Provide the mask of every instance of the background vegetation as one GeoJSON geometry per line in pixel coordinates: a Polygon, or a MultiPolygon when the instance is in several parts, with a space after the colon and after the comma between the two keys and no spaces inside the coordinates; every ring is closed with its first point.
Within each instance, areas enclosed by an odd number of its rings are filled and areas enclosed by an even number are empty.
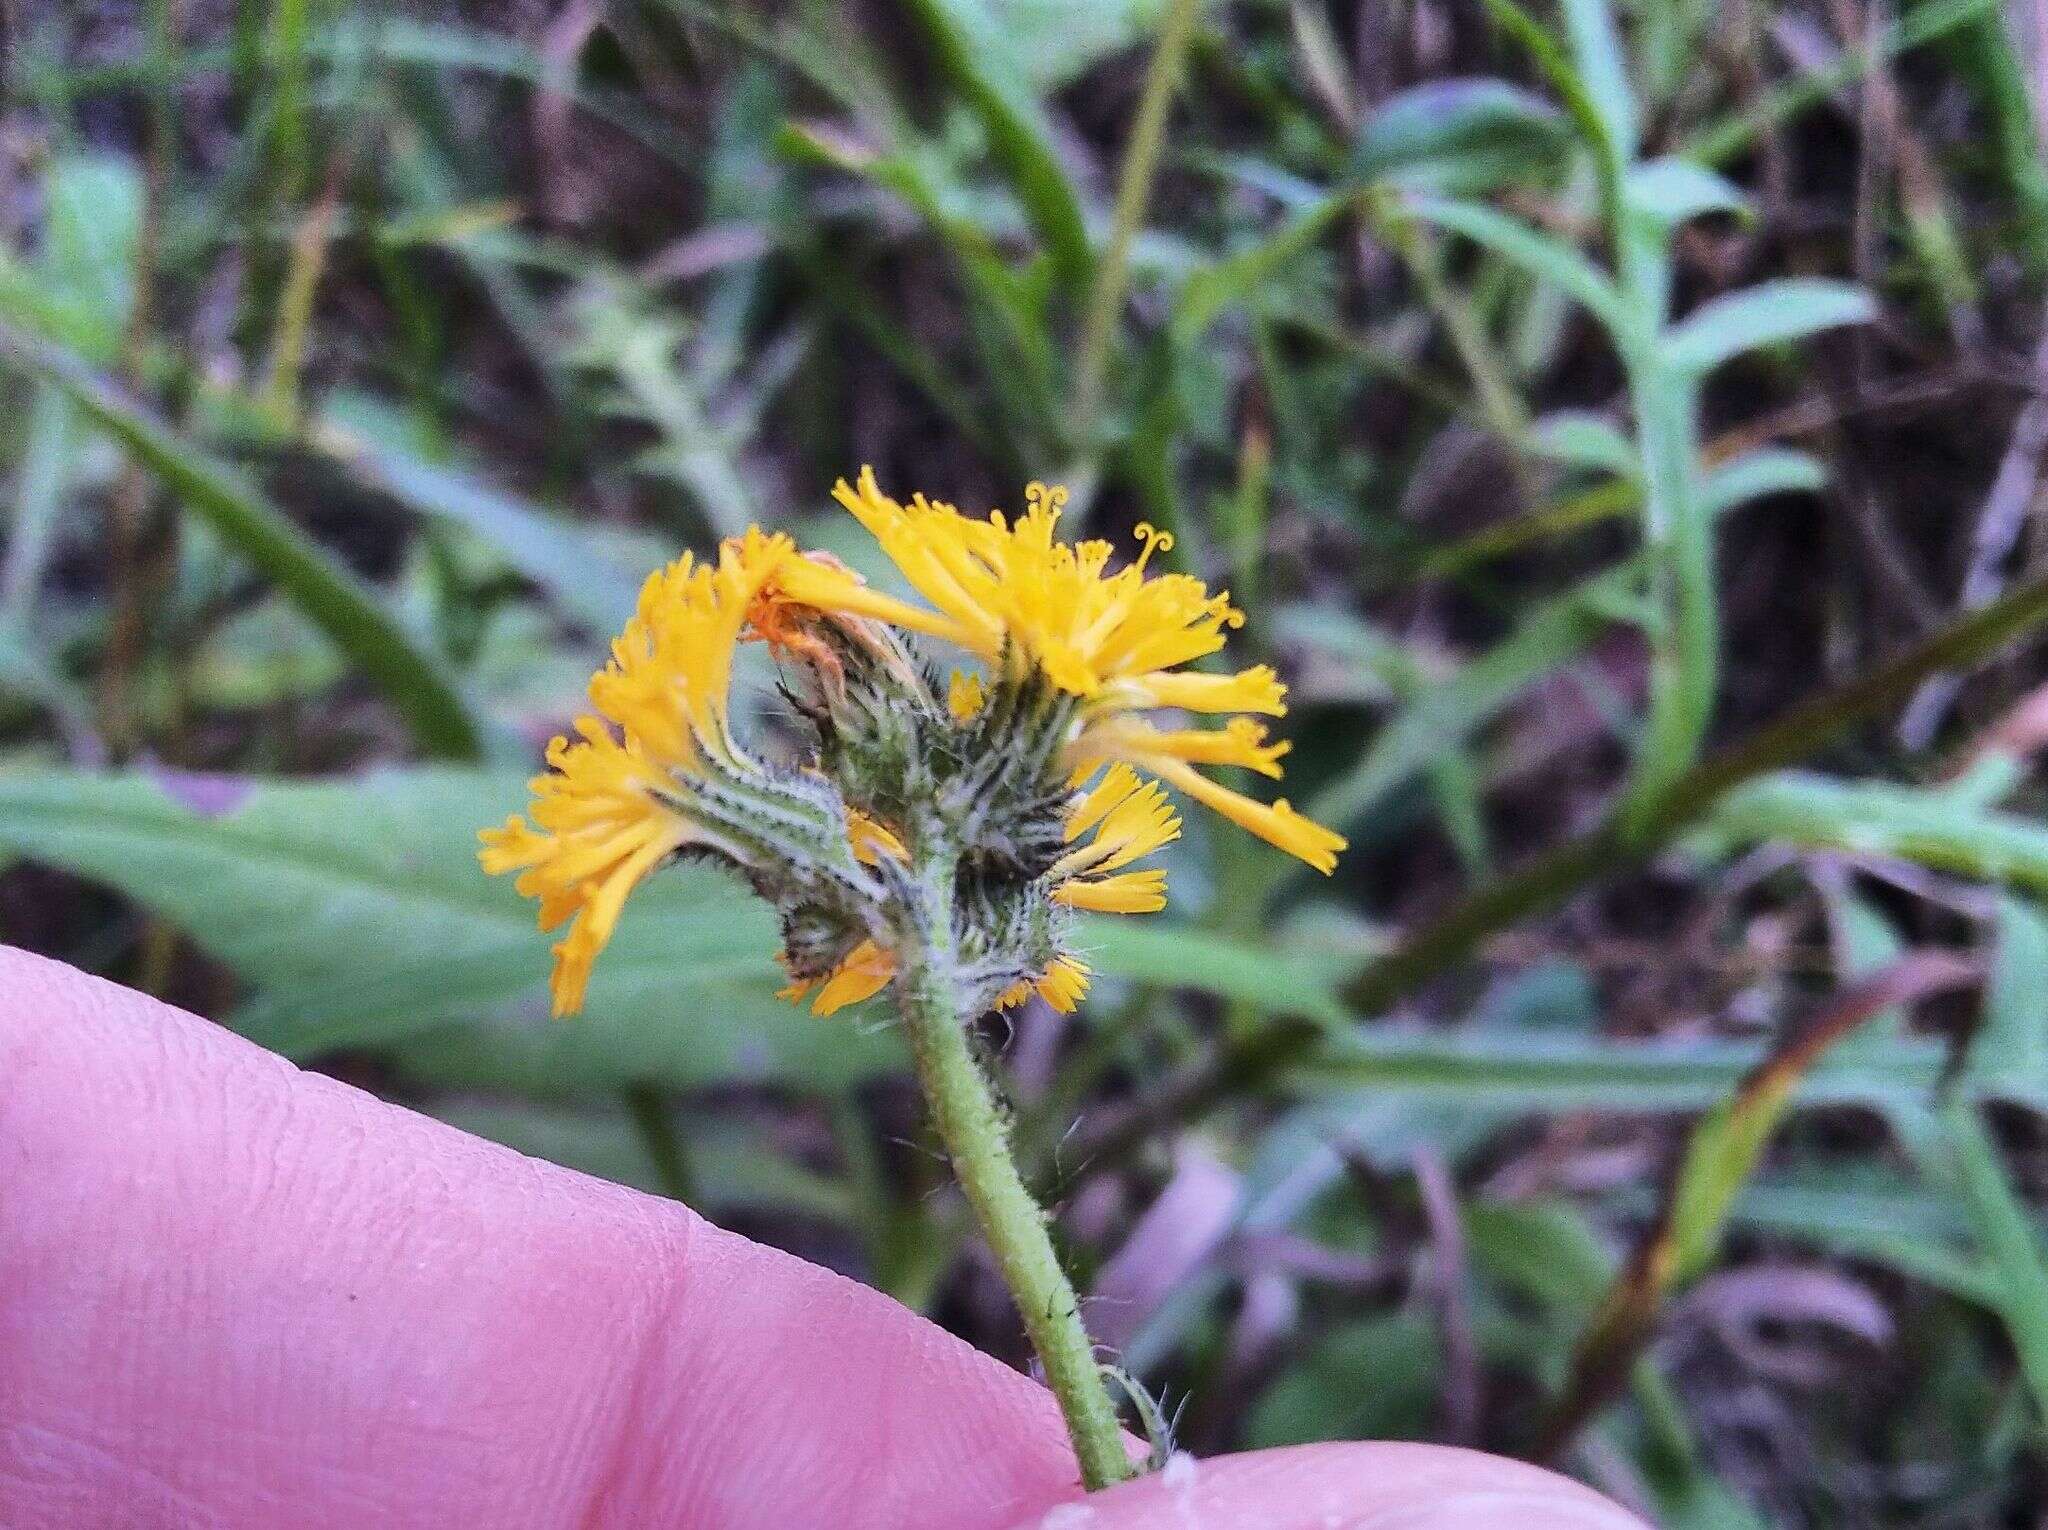
{"type": "Polygon", "coordinates": [[[860,464],[973,509],[1016,502],[1030,476],[1071,485],[1070,524],[1122,538],[1147,519],[1253,613],[1242,642],[1291,678],[1294,796],[1355,843],[1330,883],[1191,818],[1170,914],[1090,929],[1102,983],[1085,1014],[994,1029],[1025,1152],[1088,1289],[1095,1328],[1199,1452],[1346,1435],[1452,1439],[1555,1460],[1671,1525],[2020,1525],[2047,1493],[2048,1285],[2039,1214],[2048,1183],[2048,842],[2034,762],[2048,730],[2036,627],[2048,618],[2048,542],[2035,507],[2048,426],[2040,11],[1981,0],[1486,0],[890,0],[731,7],[680,0],[362,7],[326,0],[0,1],[0,936],[179,1001],[287,1054],[527,1151],[658,1191],[874,1284],[1013,1360],[1021,1337],[933,1153],[882,1015],[825,1023],[774,1000],[768,922],[711,874],[670,873],[633,906],[577,1024],[548,1024],[531,909],[475,868],[474,829],[506,814],[651,565],[757,520],[851,552],[826,490],[860,464]]]}

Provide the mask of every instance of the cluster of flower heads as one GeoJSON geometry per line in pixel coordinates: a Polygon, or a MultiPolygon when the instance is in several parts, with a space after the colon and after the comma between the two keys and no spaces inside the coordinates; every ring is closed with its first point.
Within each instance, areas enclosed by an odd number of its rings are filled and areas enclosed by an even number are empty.
{"type": "MultiPolygon", "coordinates": [[[[887,872],[917,854],[915,825],[890,821],[890,803],[830,776],[829,759],[797,773],[760,761],[732,738],[728,699],[735,646],[755,639],[810,676],[824,733],[844,734],[828,703],[849,693],[848,668],[883,679],[870,719],[900,699],[986,750],[1009,740],[1052,782],[1053,849],[1030,861],[1028,880],[1053,906],[1121,913],[1153,912],[1165,906],[1165,872],[1132,867],[1181,833],[1162,782],[1325,873],[1346,842],[1279,801],[1268,805],[1223,786],[1196,767],[1237,765],[1277,779],[1284,751],[1251,716],[1235,715],[1220,729],[1159,727],[1148,712],[1284,714],[1284,688],[1268,666],[1215,675],[1181,667],[1219,650],[1242,615],[1185,573],[1148,574],[1147,563],[1170,539],[1141,526],[1141,555],[1112,573],[1110,543],[1055,539],[1064,492],[1032,484],[1024,516],[977,519],[918,495],[907,507],[883,495],[867,470],[835,496],[870,532],[925,605],[887,595],[826,555],[801,553],[787,536],[752,530],[723,544],[715,561],[684,557],[652,576],[589,694],[598,716],[579,719],[576,739],[556,738],[533,785],[532,827],[518,815],[482,835],[487,872],[519,871],[518,891],[539,898],[542,929],[570,925],[556,950],[552,990],[558,1015],[580,1009],[591,968],[633,887],[674,855],[700,852],[732,863],[787,909],[828,909],[882,896],[887,872]],[[984,671],[954,670],[942,701],[896,633],[932,638],[982,660],[984,671]]],[[[830,925],[823,959],[786,949],[790,997],[808,995],[822,1014],[881,991],[898,970],[885,926],[830,925]]],[[[1037,994],[1068,1011],[1087,988],[1086,964],[1055,948],[1036,969],[987,995],[998,1008],[1037,994]]]]}

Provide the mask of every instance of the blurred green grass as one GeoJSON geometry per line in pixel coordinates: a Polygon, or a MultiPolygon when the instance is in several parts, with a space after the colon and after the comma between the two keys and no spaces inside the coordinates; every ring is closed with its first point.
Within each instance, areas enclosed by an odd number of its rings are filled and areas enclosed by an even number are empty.
{"type": "Polygon", "coordinates": [[[567,24],[538,10],[249,2],[217,24],[149,0],[137,8],[15,7],[0,137],[0,936],[165,994],[286,1053],[533,1152],[669,1194],[851,1270],[1013,1358],[879,1013],[828,1024],[776,1001],[765,919],[708,872],[664,876],[599,967],[586,1023],[548,1025],[530,912],[474,868],[473,830],[507,813],[650,566],[758,520],[852,554],[825,491],[858,465],[973,508],[1016,503],[1027,477],[1070,485],[1069,530],[1171,529],[1179,564],[1239,594],[1247,646],[1290,677],[1297,797],[1355,842],[1328,884],[1221,834],[1177,846],[1171,914],[1088,927],[1099,995],[1070,1026],[1037,1012],[994,1032],[1025,1142],[1083,1274],[1145,1265],[1148,1207],[1201,1150],[1233,1187],[1224,1234],[1132,1295],[1124,1357],[1204,1451],[1372,1431],[1531,1450],[1568,1415],[1560,1461],[1671,1525],[2018,1524],[2043,1484],[2042,1112],[2048,1109],[2048,848],[2040,828],[2038,653],[2010,653],[2048,608],[2034,508],[2048,427],[2038,346],[2048,217],[2038,38],[1990,0],[1754,5],[949,0],[745,7],[634,0],[567,24]],[[1897,995],[1820,1057],[1787,1045],[1853,987],[1942,957],[1974,977],[1965,994],[1897,995]],[[1687,1257],[1646,1281],[1661,1236],[1687,1257]]]}

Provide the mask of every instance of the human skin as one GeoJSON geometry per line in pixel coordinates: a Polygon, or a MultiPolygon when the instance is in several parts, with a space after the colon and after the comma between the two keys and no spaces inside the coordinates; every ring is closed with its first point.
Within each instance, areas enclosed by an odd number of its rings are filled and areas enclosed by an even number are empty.
{"type": "Polygon", "coordinates": [[[0,1522],[14,1530],[212,1526],[775,1526],[1118,1530],[1155,1526],[1282,1530],[1621,1530],[1641,1523],[1579,1485],[1522,1464],[1448,1447],[1331,1444],[1171,1465],[1167,1472],[1079,1501],[1073,1461],[1049,1394],[869,1288],[715,1228],[682,1207],[523,1157],[286,1063],[207,1022],[48,960],[0,947],[0,1522]]]}

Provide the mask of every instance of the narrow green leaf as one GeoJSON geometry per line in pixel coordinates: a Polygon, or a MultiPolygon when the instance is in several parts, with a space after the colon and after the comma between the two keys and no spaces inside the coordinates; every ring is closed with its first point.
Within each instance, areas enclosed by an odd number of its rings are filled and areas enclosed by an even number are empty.
{"type": "Polygon", "coordinates": [[[2048,259],[2048,154],[2036,103],[2039,93],[2038,75],[2029,62],[2038,56],[2039,42],[2021,20],[2023,13],[2009,6],[1987,8],[1956,40],[1957,72],[1977,97],[1991,126],[1992,154],[2013,205],[2019,210],[2020,237],[2011,245],[2037,278],[2048,259]]]}
{"type": "Polygon", "coordinates": [[[1870,295],[1858,287],[1826,278],[1780,278],[1709,301],[1667,332],[1660,344],[1661,362],[1680,375],[1701,376],[1738,355],[1764,346],[1797,340],[1826,329],[1871,321],[1876,311],[1870,295]]]}
{"type": "Polygon", "coordinates": [[[1442,670],[1394,634],[1356,613],[1304,600],[1276,607],[1269,617],[1275,635],[1284,643],[1302,648],[1347,671],[1341,679],[1318,678],[1318,695],[1355,700],[1384,701],[1408,696],[1440,679],[1442,670]]]}
{"type": "MultiPolygon", "coordinates": [[[[1311,815],[1334,823],[1354,820],[1441,755],[1464,747],[1473,731],[1492,718],[1540,678],[1574,661],[1618,620],[1626,619],[1641,581],[1641,562],[1631,559],[1531,608],[1512,634],[1450,675],[1419,676],[1400,712],[1377,732],[1365,753],[1311,802],[1311,815]]],[[[1778,449],[1762,449],[1724,465],[1702,485],[1701,504],[1715,516],[1756,495],[1809,486],[1810,458],[1778,449]]],[[[1596,417],[1558,415],[1538,424],[1536,435],[1551,455],[1627,472],[1635,463],[1627,440],[1596,417]]],[[[1298,641],[1325,647],[1334,628],[1320,618],[1291,614],[1288,627],[1298,641]]]]}
{"type": "Polygon", "coordinates": [[[1010,40],[979,0],[910,0],[939,56],[988,131],[991,149],[1008,174],[1018,196],[1052,258],[1063,286],[1075,291],[1084,290],[1093,264],[1081,201],[1059,159],[1044,108],[1028,87],[1029,72],[1015,56],[1010,40]]]}
{"type": "Polygon", "coordinates": [[[302,531],[238,470],[176,434],[147,410],[120,395],[74,355],[0,325],[0,355],[62,392],[88,419],[110,435],[262,571],[390,697],[429,756],[473,759],[481,749],[481,736],[463,698],[438,662],[386,611],[369,588],[302,531]]]}
{"type": "Polygon", "coordinates": [[[1969,1071],[1987,1077],[2016,1074],[2035,1076],[2048,1074],[2048,946],[2048,916],[2033,902],[2009,896],[2000,899],[1996,944],[1981,1022],[1970,1048],[1969,1071]]]}
{"type": "Polygon", "coordinates": [[[1782,1114],[1782,1098],[1765,1103],[1733,1099],[1720,1102],[1698,1123],[1687,1145],[1669,1210],[1673,1257],[1669,1280],[1673,1285],[1688,1281],[1711,1261],[1730,1209],[1782,1114]]]}
{"type": "Polygon", "coordinates": [[[1652,1255],[1639,1271],[1654,1302],[1699,1274],[1715,1255],[1728,1214],[1768,1140],[1788,1110],[1796,1087],[1826,1056],[1850,1063],[1907,1045],[1901,1016],[1905,1004],[1975,977],[1970,966],[1935,953],[1907,954],[1857,978],[1767,1054],[1734,1092],[1705,1115],[1690,1134],[1660,1225],[1646,1249],[1652,1255]]]}
{"type": "Polygon", "coordinates": [[[1561,410],[1532,422],[1528,443],[1530,450],[1545,458],[1572,467],[1603,471],[1622,477],[1633,477],[1639,470],[1639,454],[1628,436],[1606,418],[1583,410],[1561,410]]]}
{"type": "MultiPolygon", "coordinates": [[[[615,127],[679,167],[696,173],[701,163],[701,147],[670,128],[663,114],[646,111],[642,102],[624,94],[584,88],[540,48],[513,35],[436,19],[422,21],[400,9],[377,13],[337,9],[344,19],[307,37],[305,55],[342,68],[363,59],[433,71],[462,70],[521,83],[568,97],[582,110],[615,127]]],[[[210,56],[198,51],[201,62],[210,56]]]]}
{"type": "MultiPolygon", "coordinates": [[[[1890,918],[1851,884],[1840,889],[1823,888],[1823,897],[1832,913],[1838,981],[1860,979],[1883,970],[1904,957],[1909,949],[1890,918]]],[[[1906,1015],[1903,1006],[1892,1006],[1868,1021],[1836,1045],[1844,1050],[1873,1046],[1906,1035],[1906,1015]]]]}
{"type": "Polygon", "coordinates": [[[1188,988],[1267,1011],[1277,1008],[1313,1018],[1336,1031],[1348,1026],[1351,1018],[1332,987],[1298,961],[1280,959],[1272,949],[1228,940],[1208,931],[1169,921],[1096,915],[1079,920],[1077,946],[1098,974],[1166,987],[1188,988]]]}
{"type": "Polygon", "coordinates": [[[1768,841],[1894,857],[2048,894],[2048,829],[2031,819],[1992,810],[1945,792],[1878,783],[1846,782],[1810,773],[1789,771],[1761,777],[1733,791],[1716,808],[1710,821],[1712,833],[1744,843],[1768,841]]]}
{"type": "Polygon", "coordinates": [[[1636,157],[1638,143],[1637,108],[1625,56],[1608,0],[1559,0],[1572,58],[1603,128],[1615,165],[1625,165],[1636,157]]]}
{"type": "Polygon", "coordinates": [[[1570,138],[1566,121],[1556,108],[1529,91],[1495,78],[1433,80],[1396,92],[1367,117],[1353,143],[1348,169],[1350,179],[1363,185],[1377,182],[1467,196],[1551,178],[1560,170],[1570,138]]]}
{"type": "Polygon", "coordinates": [[[1683,147],[1687,156],[1708,164],[1724,164],[1789,120],[1899,55],[1925,45],[2001,9],[2002,0],[1924,0],[1884,26],[1870,28],[1858,47],[1844,50],[1830,67],[1797,70],[1739,113],[1696,133],[1683,147]]]}
{"type": "MultiPolygon", "coordinates": [[[[1298,1094],[1357,1093],[1379,1097],[1457,1102],[1545,1113],[1598,1109],[1657,1115],[1703,1110],[1724,1098],[1763,1056],[1757,1047],[1721,1042],[1623,1045],[1597,1038],[1540,1036],[1508,1037],[1482,1029],[1434,1036],[1375,1028],[1323,1045],[1285,1070],[1286,1083],[1298,1094]]],[[[1931,1098],[1943,1075],[1946,1053],[1939,1044],[1911,1039],[1822,1060],[1797,1085],[1790,1096],[1793,1106],[1856,1104],[1889,1110],[1908,1108],[1931,1098]]],[[[2048,1079],[2030,1076],[1971,1079],[1966,1090],[1972,1098],[2005,1100],[2037,1109],[2048,1108],[2048,1079]]]]}
{"type": "Polygon", "coordinates": [[[1139,41],[1156,22],[1161,0],[990,0],[989,11],[1010,41],[1013,53],[1028,71],[1031,82],[1040,91],[1056,90],[1069,84],[1095,64],[1139,41]]]}
{"type": "Polygon", "coordinates": [[[1183,283],[1175,301],[1171,325],[1175,343],[1184,346],[1199,338],[1225,307],[1243,301],[1289,260],[1308,247],[1336,217],[1358,201],[1357,193],[1348,190],[1331,193],[1291,213],[1281,225],[1252,244],[1192,273],[1183,283]]]}
{"type": "Polygon", "coordinates": [[[1381,729],[1354,765],[1316,795],[1309,808],[1311,815],[1325,822],[1351,822],[1445,753],[1463,747],[1473,731],[1498,714],[1535,681],[1580,657],[1613,624],[1614,614],[1639,577],[1632,561],[1532,607],[1511,635],[1449,676],[1438,676],[1417,688],[1411,700],[1381,729]]]}
{"type": "Polygon", "coordinates": [[[1912,1279],[1996,1312],[1996,1284],[1983,1263],[1959,1247],[1966,1227],[1951,1197],[1935,1195],[1921,1187],[1903,1183],[1893,1168],[1869,1162],[1872,1183],[1842,1184],[1856,1169],[1830,1169],[1825,1179],[1818,1173],[1752,1180],[1736,1203],[1731,1218],[1740,1226],[1777,1237],[1790,1237],[1840,1256],[1886,1265],[1912,1279]]]}
{"type": "Polygon", "coordinates": [[[1724,513],[1751,500],[1783,493],[1818,492],[1825,484],[1825,471],[1816,459],[1805,453],[1787,448],[1760,448],[1731,459],[1705,472],[1697,492],[1703,507],[1710,516],[1724,513]]]}
{"type": "Polygon", "coordinates": [[[1595,101],[1585,78],[1552,33],[1516,0],[1483,0],[1488,14],[1529,56],[1561,99],[1581,138],[1594,155],[1603,188],[1603,198],[1618,195],[1618,179],[1623,162],[1612,139],[1600,105],[1595,101]]]}
{"type": "Polygon", "coordinates": [[[1838,993],[1767,1052],[1728,1097],[1716,1103],[1689,1132],[1676,1173],[1654,1219],[1645,1229],[1576,1346],[1569,1380],[1538,1434],[1540,1455],[1555,1455],[1609,1401],[1639,1357],[1669,1296],[1699,1275],[1715,1256],[1730,1209],[1802,1080],[1846,1037],[1894,1004],[1956,987],[1976,975],[1970,965],[1937,953],[1921,951],[1838,993]]]}
{"type": "Polygon", "coordinates": [[[78,314],[91,331],[75,341],[92,360],[105,365],[119,353],[133,303],[136,255],[141,235],[143,192],[140,172],[132,160],[111,154],[83,153],[55,157],[45,177],[46,213],[39,276],[55,299],[78,314]]]}
{"type": "Polygon", "coordinates": [[[330,419],[315,429],[312,439],[355,479],[418,513],[465,527],[495,547],[516,570],[554,597],[562,610],[595,633],[607,636],[621,627],[634,608],[640,580],[571,522],[550,514],[455,467],[431,463],[393,445],[379,443],[330,419]]]}
{"type": "Polygon", "coordinates": [[[1748,203],[1742,192],[1718,173],[1693,161],[1672,157],[1664,157],[1631,166],[1624,177],[1623,192],[1630,210],[1668,228],[1712,212],[1747,213],[1748,203]]]}
{"type": "MultiPolygon", "coordinates": [[[[0,268],[0,309],[19,312],[24,321],[39,329],[49,323],[95,361],[110,361],[120,352],[132,307],[143,198],[140,172],[132,161],[112,154],[68,153],[53,156],[44,175],[44,235],[33,275],[24,275],[37,300],[18,305],[9,301],[5,270],[0,268]]],[[[89,436],[62,391],[47,382],[35,385],[17,477],[15,512],[0,570],[0,670],[40,682],[57,678],[28,653],[30,609],[38,582],[56,543],[57,523],[67,503],[80,452],[89,436]]]]}
{"type": "Polygon", "coordinates": [[[1975,1105],[1957,1100],[1940,1110],[1940,1138],[1945,1149],[1949,1182],[1959,1193],[1996,1282],[1998,1307],[2035,1401],[2038,1418],[2048,1418],[2048,1259],[2029,1213],[2007,1172],[1975,1105]]]}
{"type": "Polygon", "coordinates": [[[1574,248],[1484,204],[1420,195],[1409,198],[1405,205],[1413,215],[1466,237],[1561,289],[1590,310],[1612,330],[1619,331],[1626,327],[1619,297],[1609,279],[1574,248]]]}
{"type": "MultiPolygon", "coordinates": [[[[968,328],[991,363],[984,373],[988,385],[1002,395],[1008,406],[1002,413],[1036,424],[1043,434],[1054,416],[1055,352],[1043,309],[1043,287],[1011,268],[984,227],[960,210],[959,188],[944,179],[928,154],[911,148],[880,155],[800,125],[786,125],[777,137],[778,150],[795,159],[828,165],[871,182],[902,198],[940,236],[955,260],[969,301],[968,328]]],[[[974,409],[974,399],[957,397],[957,383],[937,376],[929,357],[899,352],[899,365],[953,414],[974,409]]],[[[824,279],[827,291],[844,287],[847,303],[859,309],[873,305],[835,272],[824,279]]],[[[880,327],[872,315],[863,314],[859,327],[873,335],[880,327]]],[[[987,436],[987,427],[978,421],[968,434],[987,436]]]]}
{"type": "Polygon", "coordinates": [[[0,558],[0,649],[12,650],[26,640],[30,607],[55,540],[56,523],[67,498],[74,451],[83,432],[78,429],[71,404],[54,386],[37,384],[29,412],[27,434],[17,474],[17,495],[4,558],[0,558]]]}

